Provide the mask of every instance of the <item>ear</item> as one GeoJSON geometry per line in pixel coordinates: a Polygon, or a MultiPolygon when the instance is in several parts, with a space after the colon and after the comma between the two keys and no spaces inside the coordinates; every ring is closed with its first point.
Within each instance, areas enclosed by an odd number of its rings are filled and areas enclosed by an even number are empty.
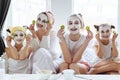
{"type": "Polygon", "coordinates": [[[10,33],[11,33],[10,29],[5,30],[10,33]]]}
{"type": "Polygon", "coordinates": [[[115,29],[115,26],[113,25],[111,25],[111,29],[115,29]]]}
{"type": "Polygon", "coordinates": [[[95,28],[98,32],[99,30],[99,26],[98,25],[94,25],[95,28]]]}

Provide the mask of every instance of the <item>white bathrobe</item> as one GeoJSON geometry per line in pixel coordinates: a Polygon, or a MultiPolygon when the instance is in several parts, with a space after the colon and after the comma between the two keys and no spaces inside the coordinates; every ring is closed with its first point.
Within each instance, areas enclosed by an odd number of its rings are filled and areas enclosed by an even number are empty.
{"type": "MultiPolygon", "coordinates": [[[[30,58],[28,58],[21,60],[16,60],[11,58],[5,58],[6,62],[5,60],[6,64],[6,72],[9,74],[16,74],[14,73],[21,74],[27,74],[31,73],[31,68],[29,62],[30,64],[29,59],[30,58]]],[[[4,57],[6,54],[6,57],[7,57],[6,53],[4,53],[4,57]]],[[[21,51],[24,47],[24,46],[21,48],[21,51]]],[[[20,54],[20,53],[19,52],[19,54],[20,54]]]]}
{"type": "Polygon", "coordinates": [[[50,33],[51,34],[47,36],[43,36],[41,41],[37,38],[32,39],[31,44],[31,46],[35,47],[34,48],[34,52],[30,59],[31,60],[32,68],[32,73],[35,73],[39,70],[53,70],[51,71],[56,72],[61,62],[62,62],[60,58],[61,52],[58,39],[55,31],[51,31],[50,33]]]}

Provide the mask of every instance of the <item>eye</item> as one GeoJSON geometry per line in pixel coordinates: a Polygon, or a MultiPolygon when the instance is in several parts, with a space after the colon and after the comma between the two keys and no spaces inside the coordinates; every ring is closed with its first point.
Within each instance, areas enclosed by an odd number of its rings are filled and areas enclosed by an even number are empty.
{"type": "Polygon", "coordinates": [[[77,21],[75,21],[75,24],[79,24],[79,22],[77,21]]]}
{"type": "Polygon", "coordinates": [[[20,34],[21,37],[25,36],[23,35],[25,34],[20,34]]]}
{"type": "Polygon", "coordinates": [[[104,33],[104,31],[101,31],[101,33],[104,33]]]}
{"type": "Polygon", "coordinates": [[[14,33],[14,37],[17,37],[19,35],[15,34],[14,33]]]}
{"type": "Polygon", "coordinates": [[[109,33],[109,30],[107,30],[106,33],[109,33]]]}
{"type": "Polygon", "coordinates": [[[41,18],[38,18],[38,21],[41,21],[41,18]]]}
{"type": "Polygon", "coordinates": [[[42,20],[43,23],[46,23],[46,20],[42,20]]]}
{"type": "Polygon", "coordinates": [[[73,24],[72,21],[69,21],[69,25],[72,25],[73,24]]]}

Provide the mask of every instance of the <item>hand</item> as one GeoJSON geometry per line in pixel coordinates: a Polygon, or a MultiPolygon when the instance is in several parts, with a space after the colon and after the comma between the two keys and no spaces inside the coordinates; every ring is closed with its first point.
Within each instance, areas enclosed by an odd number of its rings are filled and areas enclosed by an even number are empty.
{"type": "Polygon", "coordinates": [[[47,26],[46,31],[44,35],[47,35],[45,36],[49,35],[49,33],[52,28],[52,24],[48,23],[47,22],[47,26]]]}
{"type": "Polygon", "coordinates": [[[59,39],[63,39],[65,37],[63,36],[65,32],[64,33],[64,29],[59,29],[57,35],[59,38],[59,39]]]}
{"type": "Polygon", "coordinates": [[[32,23],[29,27],[30,32],[31,30],[35,31],[34,26],[32,23]]]}
{"type": "Polygon", "coordinates": [[[32,36],[31,35],[27,35],[26,38],[26,44],[30,44],[30,42],[32,38],[32,36]]]}
{"type": "Polygon", "coordinates": [[[117,33],[114,33],[112,38],[112,42],[116,42],[115,41],[118,35],[117,33]]]}
{"type": "Polygon", "coordinates": [[[88,33],[86,37],[86,40],[89,42],[93,37],[93,33],[89,30],[87,30],[87,34],[88,33]]]}
{"type": "Polygon", "coordinates": [[[48,23],[47,25],[47,29],[49,32],[52,28],[52,24],[48,23]]]}
{"type": "Polygon", "coordinates": [[[6,40],[7,44],[10,44],[11,43],[12,37],[11,36],[7,36],[6,40]]]}
{"type": "Polygon", "coordinates": [[[101,41],[100,38],[100,34],[98,32],[95,36],[96,39],[98,39],[96,40],[100,42],[101,41]]]}
{"type": "Polygon", "coordinates": [[[28,29],[29,29],[32,34],[32,37],[36,37],[35,29],[34,28],[34,24],[31,24],[28,29]]]}

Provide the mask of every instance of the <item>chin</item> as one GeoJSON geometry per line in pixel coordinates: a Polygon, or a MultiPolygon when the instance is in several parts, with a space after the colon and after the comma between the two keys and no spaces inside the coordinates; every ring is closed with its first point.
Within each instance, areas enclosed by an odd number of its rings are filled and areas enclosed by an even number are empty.
{"type": "Polygon", "coordinates": [[[109,38],[101,38],[104,40],[109,40],[109,38]]]}
{"type": "Polygon", "coordinates": [[[21,42],[16,42],[16,44],[20,45],[21,44],[23,43],[21,42]]]}
{"type": "Polygon", "coordinates": [[[71,32],[71,34],[75,35],[79,33],[78,31],[73,31],[75,32],[71,32]]]}

